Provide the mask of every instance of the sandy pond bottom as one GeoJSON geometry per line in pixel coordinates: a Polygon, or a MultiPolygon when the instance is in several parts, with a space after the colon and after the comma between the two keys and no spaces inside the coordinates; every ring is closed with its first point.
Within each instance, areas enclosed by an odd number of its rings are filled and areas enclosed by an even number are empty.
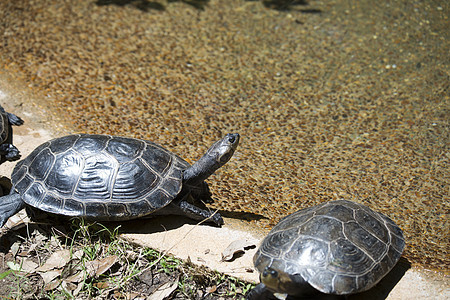
{"type": "MultiPolygon", "coordinates": [[[[184,260],[189,260],[196,264],[205,265],[212,269],[252,282],[258,282],[258,273],[253,269],[252,258],[263,235],[245,222],[234,219],[225,218],[225,226],[220,228],[204,225],[197,225],[184,218],[176,217],[159,217],[151,219],[126,222],[122,227],[122,238],[139,245],[149,247],[169,253],[184,260]],[[246,250],[230,262],[223,260],[223,254],[232,242],[245,240],[246,250]]],[[[353,296],[349,299],[450,299],[450,281],[448,276],[423,270],[422,268],[410,267],[409,263],[401,260],[391,273],[378,285],[368,293],[353,296]]],[[[17,99],[21,99],[19,92],[12,94],[13,89],[6,89],[6,83],[0,81],[0,100],[7,111],[12,111],[22,117],[26,123],[22,126],[14,129],[14,144],[21,150],[23,157],[29,154],[34,148],[47,140],[65,134],[62,128],[48,126],[54,123],[55,117],[45,112],[32,101],[30,106],[25,107],[18,104],[17,99]]],[[[11,174],[14,164],[7,162],[0,166],[0,174],[7,176],[11,174]]]]}

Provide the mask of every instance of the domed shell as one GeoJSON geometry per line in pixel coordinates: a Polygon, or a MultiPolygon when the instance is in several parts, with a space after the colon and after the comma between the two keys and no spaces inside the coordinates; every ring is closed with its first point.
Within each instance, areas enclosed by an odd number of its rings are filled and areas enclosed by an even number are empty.
{"type": "Polygon", "coordinates": [[[307,282],[316,289],[324,293],[333,294],[348,294],[361,292],[370,289],[389,272],[400,258],[405,245],[402,231],[391,219],[360,204],[344,200],[329,202],[316,206],[298,211],[282,219],[265,238],[254,257],[254,265],[261,273],[267,266],[291,275],[299,274],[307,282]]]}
{"type": "Polygon", "coordinates": [[[160,146],[152,142],[136,139],[103,135],[93,135],[81,134],[66,136],[52,140],[39,146],[25,159],[17,164],[12,174],[12,183],[24,202],[31,206],[47,212],[69,216],[94,217],[99,220],[125,220],[140,217],[151,213],[167,205],[180,193],[182,185],[182,171],[190,166],[187,162],[160,146]]]}
{"type": "Polygon", "coordinates": [[[9,128],[10,126],[8,116],[5,110],[0,105],[0,144],[4,142],[8,139],[9,133],[9,128]]]}

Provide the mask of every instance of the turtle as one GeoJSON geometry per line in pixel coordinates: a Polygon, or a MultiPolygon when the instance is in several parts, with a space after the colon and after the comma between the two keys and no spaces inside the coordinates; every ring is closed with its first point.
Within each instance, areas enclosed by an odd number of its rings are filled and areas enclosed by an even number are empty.
{"type": "Polygon", "coordinates": [[[20,152],[12,143],[12,125],[19,126],[25,122],[21,118],[11,113],[5,111],[5,110],[0,104],[0,165],[6,161],[15,161],[21,158],[20,152]]]}
{"type": "Polygon", "coordinates": [[[279,294],[292,296],[294,298],[309,297],[326,294],[339,295],[347,295],[366,291],[378,283],[395,265],[400,258],[405,246],[405,242],[402,230],[388,217],[362,204],[342,199],[324,203],[300,210],[281,219],[262,241],[253,258],[254,267],[260,272],[260,283],[248,294],[247,299],[264,299],[267,295],[271,296],[279,294]]]}
{"type": "Polygon", "coordinates": [[[157,144],[147,140],[99,134],[75,134],[56,138],[40,145],[25,158],[17,163],[11,175],[12,186],[10,194],[0,198],[0,228],[9,218],[25,206],[33,212],[39,211],[65,217],[76,217],[101,221],[118,221],[135,219],[153,214],[158,215],[183,215],[195,220],[205,220],[220,226],[224,223],[220,214],[209,212],[204,204],[213,201],[207,184],[204,180],[229,161],[238,145],[240,137],[238,133],[230,133],[213,144],[201,158],[191,166],[188,162],[157,144]]]}

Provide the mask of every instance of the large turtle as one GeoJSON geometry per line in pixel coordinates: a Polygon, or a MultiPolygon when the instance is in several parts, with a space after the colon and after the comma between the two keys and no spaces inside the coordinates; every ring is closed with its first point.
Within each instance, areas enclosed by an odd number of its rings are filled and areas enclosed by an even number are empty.
{"type": "Polygon", "coordinates": [[[249,293],[248,299],[264,299],[263,295],[274,293],[286,294],[296,297],[310,297],[319,291],[326,294],[344,295],[362,292],[368,290],[380,281],[394,266],[401,256],[405,245],[402,230],[388,217],[361,204],[345,200],[336,200],[298,211],[282,219],[263,240],[254,257],[254,265],[260,273],[261,283],[249,293]]]}
{"type": "Polygon", "coordinates": [[[11,113],[5,111],[1,105],[0,107],[0,164],[6,161],[14,161],[20,159],[20,153],[18,149],[12,144],[12,125],[17,126],[21,125],[25,122],[21,118],[11,113]]]}
{"type": "Polygon", "coordinates": [[[66,136],[54,139],[39,146],[27,157],[16,165],[12,174],[12,182],[13,186],[9,195],[0,197],[0,228],[13,215],[26,205],[32,208],[59,215],[99,220],[116,221],[133,219],[152,214],[172,214],[185,215],[196,220],[208,220],[220,226],[224,221],[219,214],[213,214],[204,208],[203,202],[211,200],[208,187],[204,180],[230,159],[239,143],[239,134],[228,134],[209,148],[205,155],[192,166],[181,158],[158,145],[149,141],[130,138],[102,135],[79,134],[66,136]]]}

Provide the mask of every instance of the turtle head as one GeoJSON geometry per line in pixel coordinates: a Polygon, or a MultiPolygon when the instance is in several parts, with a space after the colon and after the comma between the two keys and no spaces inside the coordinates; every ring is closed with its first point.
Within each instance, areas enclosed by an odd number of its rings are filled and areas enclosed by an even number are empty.
{"type": "Polygon", "coordinates": [[[234,153],[239,143],[240,135],[236,133],[229,133],[223,138],[212,145],[209,149],[207,153],[210,157],[215,159],[220,166],[221,166],[228,162],[234,153]]]}
{"type": "Polygon", "coordinates": [[[200,159],[190,167],[185,170],[183,174],[184,184],[192,186],[197,186],[212,174],[219,168],[228,162],[234,153],[239,143],[240,136],[236,133],[229,133],[222,139],[214,143],[200,159]]]}
{"type": "Polygon", "coordinates": [[[260,275],[260,280],[271,292],[281,294],[286,294],[294,296],[303,296],[313,294],[317,291],[308,284],[303,278],[300,274],[289,274],[281,270],[277,270],[273,267],[266,266],[260,275]]]}
{"type": "Polygon", "coordinates": [[[281,279],[279,275],[279,272],[269,267],[266,267],[260,275],[260,280],[268,289],[276,292],[280,292],[279,288],[281,279]]]}

